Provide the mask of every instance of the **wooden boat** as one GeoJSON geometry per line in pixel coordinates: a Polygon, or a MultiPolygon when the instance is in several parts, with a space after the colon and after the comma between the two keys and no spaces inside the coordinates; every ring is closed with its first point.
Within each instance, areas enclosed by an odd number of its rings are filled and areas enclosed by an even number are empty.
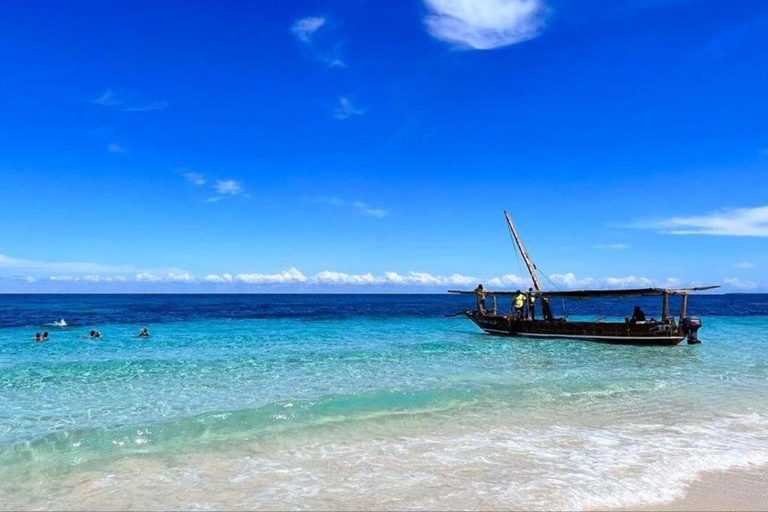
{"type": "Polygon", "coordinates": [[[530,338],[567,338],[609,343],[647,345],[676,345],[686,338],[689,344],[699,343],[698,331],[702,324],[699,318],[687,316],[688,293],[719,288],[715,286],[689,288],[643,288],[600,290],[556,291],[543,291],[537,273],[537,269],[531,260],[509,215],[505,210],[507,225],[531,277],[532,287],[529,292],[487,291],[480,285],[472,291],[449,290],[449,293],[472,294],[477,295],[477,310],[461,312],[488,334],[530,338]],[[599,298],[622,298],[660,296],[662,300],[660,320],[645,320],[644,314],[618,322],[602,321],[570,321],[566,318],[557,318],[552,315],[549,299],[580,300],[599,298]],[[507,314],[498,312],[498,297],[510,297],[523,303],[523,308],[507,314]],[[681,296],[680,317],[669,315],[669,296],[681,296]],[[531,304],[540,305],[542,318],[536,320],[531,304]],[[492,305],[489,309],[486,301],[492,299],[492,305]]]}

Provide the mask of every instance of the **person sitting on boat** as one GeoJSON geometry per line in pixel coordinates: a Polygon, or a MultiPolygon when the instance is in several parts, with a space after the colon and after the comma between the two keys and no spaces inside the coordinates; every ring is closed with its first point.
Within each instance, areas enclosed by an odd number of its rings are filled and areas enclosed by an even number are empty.
{"type": "Polygon", "coordinates": [[[482,314],[486,313],[486,303],[485,305],[486,292],[482,284],[478,284],[477,288],[474,291],[476,295],[478,312],[482,314]]]}
{"type": "Polygon", "coordinates": [[[513,301],[513,305],[515,313],[515,320],[523,320],[523,311],[526,300],[526,296],[519,290],[517,289],[515,297],[513,301]]]}
{"type": "Polygon", "coordinates": [[[633,310],[633,314],[630,320],[631,323],[646,323],[646,317],[639,305],[636,305],[633,310]]]}
{"type": "Polygon", "coordinates": [[[143,338],[148,338],[150,335],[147,328],[145,327],[141,329],[139,334],[138,337],[143,338]]]}
{"type": "Polygon", "coordinates": [[[529,316],[530,320],[535,320],[535,306],[536,298],[532,288],[529,288],[528,293],[528,306],[529,316]]]}

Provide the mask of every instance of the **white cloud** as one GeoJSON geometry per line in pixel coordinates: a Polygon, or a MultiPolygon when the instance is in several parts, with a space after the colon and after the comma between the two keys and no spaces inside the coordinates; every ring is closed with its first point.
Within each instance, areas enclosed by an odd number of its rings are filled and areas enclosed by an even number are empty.
{"type": "Polygon", "coordinates": [[[217,180],[214,186],[214,188],[219,194],[224,195],[238,195],[243,192],[243,188],[240,182],[234,180],[228,179],[230,180],[217,180]]]}
{"type": "Polygon", "coordinates": [[[295,268],[291,268],[276,274],[262,274],[258,273],[244,274],[238,274],[235,278],[238,282],[253,284],[275,284],[298,283],[304,283],[309,282],[309,278],[295,268]]]}
{"type": "Polygon", "coordinates": [[[212,283],[229,283],[233,282],[234,278],[231,274],[215,275],[217,274],[212,274],[205,276],[204,281],[212,283]]]}
{"type": "Polygon", "coordinates": [[[307,17],[296,20],[291,27],[291,31],[297,39],[308,44],[310,42],[313,35],[319,29],[326,23],[326,19],[323,17],[307,17]]]}
{"type": "Polygon", "coordinates": [[[632,227],[648,229],[657,229],[664,233],[678,235],[706,235],[729,236],[768,237],[768,205],[759,207],[724,209],[697,216],[677,217],[659,221],[653,221],[634,223],[632,227]]]}
{"type": "Polygon", "coordinates": [[[333,109],[332,117],[337,120],[345,120],[355,116],[363,115],[365,111],[354,106],[352,102],[346,97],[339,97],[337,105],[333,109]]]}
{"type": "Polygon", "coordinates": [[[356,285],[365,284],[379,284],[384,281],[376,278],[372,273],[360,274],[349,274],[341,272],[329,271],[323,271],[316,274],[313,279],[316,282],[326,284],[352,284],[356,285]]]}
{"type": "MultiPolygon", "coordinates": [[[[15,259],[0,255],[0,269],[45,271],[51,274],[45,280],[62,283],[136,283],[146,285],[181,284],[186,285],[267,285],[284,286],[289,290],[291,285],[302,285],[303,289],[316,285],[320,291],[330,286],[351,286],[374,290],[379,287],[404,289],[427,289],[440,292],[453,287],[469,289],[479,283],[484,283],[488,289],[499,291],[526,288],[530,286],[530,279],[513,274],[479,277],[456,273],[443,275],[417,271],[402,273],[391,271],[375,274],[371,272],[349,273],[331,270],[325,270],[309,276],[294,267],[275,273],[208,274],[199,278],[192,274],[178,269],[154,270],[141,270],[129,265],[123,266],[100,265],[91,263],[46,263],[15,259]]],[[[670,278],[662,280],[634,276],[594,278],[577,276],[573,273],[551,274],[548,278],[555,286],[545,285],[547,289],[602,289],[648,287],[663,287],[672,288],[682,286],[680,279],[670,278]]],[[[754,290],[760,286],[756,283],[731,278],[724,280],[724,284],[740,290],[754,290]]],[[[32,283],[39,279],[33,276],[21,277],[7,277],[3,278],[32,283]]]]}
{"type": "Polygon", "coordinates": [[[164,280],[163,276],[153,274],[149,273],[140,273],[135,276],[136,282],[144,282],[155,283],[160,282],[164,280]]]}
{"type": "Polygon", "coordinates": [[[199,186],[204,185],[207,181],[204,175],[200,173],[194,172],[181,172],[181,176],[194,185],[199,186]]]}
{"type": "Polygon", "coordinates": [[[609,277],[604,280],[607,287],[614,288],[636,288],[653,286],[654,282],[650,279],[643,277],[628,276],[626,277],[609,277]]]}
{"type": "Polygon", "coordinates": [[[339,208],[349,208],[364,216],[379,218],[383,218],[389,215],[390,211],[382,208],[372,206],[362,201],[355,201],[351,202],[333,197],[327,197],[323,198],[319,198],[318,202],[339,208]]]}
{"type": "Polygon", "coordinates": [[[120,144],[114,143],[111,143],[107,144],[107,150],[111,153],[121,153],[125,152],[124,148],[119,145],[120,144]]]}
{"type": "Polygon", "coordinates": [[[754,268],[755,264],[751,262],[740,262],[733,265],[736,266],[734,267],[745,269],[754,268]]]}
{"type": "Polygon", "coordinates": [[[585,278],[577,278],[574,273],[556,274],[550,274],[549,279],[556,285],[571,289],[578,288],[588,288],[596,285],[596,281],[592,278],[589,277],[585,278]]]}
{"type": "Polygon", "coordinates": [[[78,277],[62,275],[62,276],[55,275],[49,277],[50,282],[51,281],[62,282],[68,282],[79,281],[78,277]]]}
{"type": "Polygon", "coordinates": [[[357,211],[363,215],[368,216],[379,218],[383,218],[389,215],[389,211],[384,209],[371,207],[365,203],[361,202],[354,202],[353,206],[357,211]]]}
{"type": "Polygon", "coordinates": [[[90,101],[93,103],[104,106],[113,106],[122,104],[123,102],[110,88],[106,88],[102,94],[96,98],[90,101]]]}
{"type": "Polygon", "coordinates": [[[540,34],[544,27],[545,16],[548,10],[543,1],[539,0],[423,0],[430,13],[423,19],[428,31],[434,37],[458,47],[484,50],[508,46],[534,38],[540,34]]]}
{"type": "Polygon", "coordinates": [[[295,21],[291,27],[291,31],[295,37],[299,40],[308,51],[310,56],[314,59],[325,63],[328,68],[345,68],[347,64],[341,59],[340,50],[344,42],[337,42],[330,45],[326,44],[321,48],[318,47],[313,39],[318,30],[327,25],[327,20],[323,17],[305,17],[295,21]]]}
{"type": "Polygon", "coordinates": [[[757,289],[759,286],[759,284],[751,281],[742,281],[737,278],[728,278],[723,280],[723,283],[729,287],[742,291],[748,291],[757,289]]]}
{"type": "Polygon", "coordinates": [[[192,184],[196,186],[201,186],[207,183],[207,180],[203,174],[189,171],[181,172],[179,174],[192,184]]]}
{"type": "Polygon", "coordinates": [[[516,287],[527,286],[530,281],[514,274],[507,274],[502,276],[492,278],[486,281],[489,286],[496,287],[516,287]]]}

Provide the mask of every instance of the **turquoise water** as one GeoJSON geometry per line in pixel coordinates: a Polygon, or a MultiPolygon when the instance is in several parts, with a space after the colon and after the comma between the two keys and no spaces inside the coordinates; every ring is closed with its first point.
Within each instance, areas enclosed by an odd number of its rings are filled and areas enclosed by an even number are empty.
{"type": "MultiPolygon", "coordinates": [[[[562,340],[523,341],[483,335],[465,319],[440,317],[460,307],[444,298],[420,298],[404,315],[390,296],[367,309],[368,315],[294,314],[232,314],[237,303],[195,304],[184,298],[176,309],[139,298],[130,303],[57,300],[48,304],[6,304],[0,315],[15,315],[0,332],[0,480],[1,508],[488,508],[580,508],[622,506],[667,500],[679,495],[700,472],[768,463],[768,315],[705,317],[701,346],[631,347],[562,340]],[[114,322],[114,318],[151,318],[149,340],[135,337],[143,322],[114,322]],[[64,330],[42,325],[63,316],[77,320],[64,330]],[[33,343],[30,336],[44,327],[52,333],[49,343],[33,343]],[[93,327],[105,335],[100,341],[83,337],[93,327]],[[98,322],[98,307],[111,322],[98,322]]],[[[302,299],[332,301],[349,311],[349,298],[302,299]]],[[[300,299],[290,299],[296,311],[307,311],[300,299]]]]}

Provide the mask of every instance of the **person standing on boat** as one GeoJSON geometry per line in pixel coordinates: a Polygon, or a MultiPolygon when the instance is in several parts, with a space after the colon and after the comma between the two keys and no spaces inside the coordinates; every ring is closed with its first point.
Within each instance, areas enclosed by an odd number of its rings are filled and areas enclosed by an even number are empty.
{"type": "Polygon", "coordinates": [[[523,320],[523,312],[524,306],[526,302],[526,296],[520,290],[516,290],[516,295],[513,301],[513,305],[515,312],[515,320],[523,320]]]}
{"type": "Polygon", "coordinates": [[[528,293],[528,304],[529,320],[535,320],[535,306],[536,298],[532,288],[529,288],[528,293]]]}
{"type": "Polygon", "coordinates": [[[476,295],[478,312],[482,314],[486,314],[486,307],[485,303],[486,293],[482,284],[479,284],[475,290],[474,290],[476,295]]]}

